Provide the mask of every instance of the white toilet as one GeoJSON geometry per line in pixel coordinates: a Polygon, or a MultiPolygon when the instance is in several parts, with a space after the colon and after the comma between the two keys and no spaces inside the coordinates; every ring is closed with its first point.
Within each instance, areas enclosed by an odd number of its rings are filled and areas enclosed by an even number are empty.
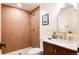
{"type": "Polygon", "coordinates": [[[42,55],[42,49],[40,48],[33,48],[31,49],[27,52],[29,56],[30,55],[42,55]]]}

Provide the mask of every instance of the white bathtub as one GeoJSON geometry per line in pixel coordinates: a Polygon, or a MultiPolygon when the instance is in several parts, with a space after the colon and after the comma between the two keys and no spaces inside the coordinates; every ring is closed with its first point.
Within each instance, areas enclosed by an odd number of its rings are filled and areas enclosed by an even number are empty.
{"type": "Polygon", "coordinates": [[[30,48],[26,48],[15,51],[9,53],[3,54],[6,55],[41,55],[42,54],[42,50],[40,48],[36,48],[28,47],[30,48]]]}
{"type": "Polygon", "coordinates": [[[3,54],[6,55],[28,55],[27,51],[28,53],[28,50],[33,49],[30,47],[28,48],[26,48],[15,51],[9,53],[3,54]]]}

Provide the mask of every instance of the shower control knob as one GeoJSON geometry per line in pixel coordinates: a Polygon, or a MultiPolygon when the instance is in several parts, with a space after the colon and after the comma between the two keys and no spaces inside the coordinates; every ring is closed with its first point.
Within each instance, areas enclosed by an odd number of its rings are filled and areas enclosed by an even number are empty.
{"type": "Polygon", "coordinates": [[[0,43],[0,50],[2,48],[6,48],[6,44],[4,43],[0,43]]]}

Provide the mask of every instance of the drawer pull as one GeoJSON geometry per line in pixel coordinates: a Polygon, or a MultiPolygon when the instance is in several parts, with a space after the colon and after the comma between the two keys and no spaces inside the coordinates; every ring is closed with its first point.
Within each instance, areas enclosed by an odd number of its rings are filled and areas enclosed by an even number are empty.
{"type": "Polygon", "coordinates": [[[51,52],[53,52],[53,49],[51,49],[51,52]]]}
{"type": "Polygon", "coordinates": [[[56,52],[56,50],[53,51],[56,52]]]}

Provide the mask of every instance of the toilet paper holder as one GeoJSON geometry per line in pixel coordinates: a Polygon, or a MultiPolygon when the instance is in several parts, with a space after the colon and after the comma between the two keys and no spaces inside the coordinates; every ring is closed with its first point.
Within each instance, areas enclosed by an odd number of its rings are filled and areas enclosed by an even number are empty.
{"type": "Polygon", "coordinates": [[[6,48],[6,44],[1,42],[0,45],[0,50],[2,48],[6,48]]]}

